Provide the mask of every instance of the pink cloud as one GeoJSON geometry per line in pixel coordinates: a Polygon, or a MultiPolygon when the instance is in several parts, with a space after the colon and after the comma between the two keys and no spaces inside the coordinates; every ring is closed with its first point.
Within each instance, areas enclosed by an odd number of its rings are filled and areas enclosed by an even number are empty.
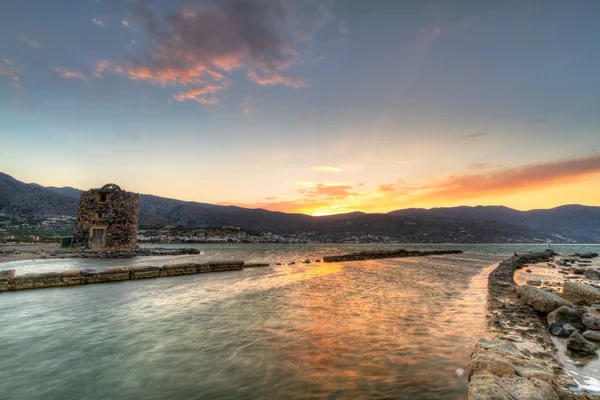
{"type": "Polygon", "coordinates": [[[78,71],[73,70],[69,70],[65,68],[61,67],[55,67],[51,69],[53,70],[52,71],[62,78],[69,79],[80,79],[87,80],[87,76],[83,73],[78,71]]]}
{"type": "Polygon", "coordinates": [[[15,81],[18,81],[20,76],[19,72],[15,67],[13,63],[10,59],[6,58],[3,58],[0,62],[0,76],[7,76],[11,78],[15,81]]]}
{"type": "MultiPolygon", "coordinates": [[[[236,69],[247,68],[246,77],[259,85],[284,85],[296,88],[303,86],[303,80],[286,73],[300,59],[291,39],[281,33],[280,28],[287,12],[283,2],[276,0],[225,0],[220,2],[182,7],[167,17],[160,16],[153,10],[148,2],[137,2],[132,22],[146,30],[154,47],[144,62],[134,61],[119,63],[123,75],[132,80],[143,81],[162,86],[176,86],[182,91],[174,97],[180,101],[191,100],[213,105],[216,100],[204,96],[207,90],[213,95],[224,88],[227,74],[236,69]]],[[[97,74],[110,69],[105,66],[97,74]]]]}
{"type": "Polygon", "coordinates": [[[100,20],[96,18],[93,18],[92,21],[95,25],[102,27],[104,26],[104,23],[100,20]]]}

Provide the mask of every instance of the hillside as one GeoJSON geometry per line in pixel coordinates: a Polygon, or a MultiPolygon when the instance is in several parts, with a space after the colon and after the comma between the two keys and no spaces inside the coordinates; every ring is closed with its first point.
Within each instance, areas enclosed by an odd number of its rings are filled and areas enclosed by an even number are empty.
{"type": "MultiPolygon", "coordinates": [[[[388,237],[398,241],[413,242],[447,242],[455,240],[466,243],[519,241],[530,242],[537,238],[541,239],[550,238],[558,242],[564,241],[568,238],[580,242],[600,243],[600,207],[591,207],[571,205],[545,210],[520,211],[500,206],[489,206],[399,210],[384,214],[367,214],[359,212],[330,216],[316,217],[300,214],[289,214],[264,210],[185,201],[143,194],[140,194],[140,225],[158,227],[166,225],[177,225],[191,227],[237,226],[248,229],[285,234],[311,233],[316,239],[338,241],[350,237],[388,237]]],[[[57,188],[22,183],[5,174],[0,174],[0,213],[21,217],[36,218],[61,215],[75,216],[80,190],[71,187],[57,188]]]]}

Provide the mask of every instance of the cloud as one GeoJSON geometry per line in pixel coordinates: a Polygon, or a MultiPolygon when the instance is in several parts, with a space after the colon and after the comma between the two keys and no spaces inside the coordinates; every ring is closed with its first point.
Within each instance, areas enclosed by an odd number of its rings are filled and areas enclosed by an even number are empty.
{"type": "Polygon", "coordinates": [[[29,35],[21,34],[17,36],[18,40],[24,43],[33,48],[38,48],[41,46],[40,45],[37,41],[32,39],[27,36],[29,35]]]}
{"type": "Polygon", "coordinates": [[[215,93],[224,89],[224,87],[219,85],[207,85],[207,86],[190,89],[176,94],[172,97],[179,101],[192,100],[204,104],[215,104],[219,102],[214,96],[215,93]]]}
{"type": "Polygon", "coordinates": [[[430,202],[470,200],[474,198],[479,198],[492,195],[497,196],[521,192],[571,182],[590,175],[600,173],[600,154],[581,157],[546,163],[534,163],[514,168],[510,168],[482,174],[451,175],[431,184],[413,188],[412,192],[398,193],[409,197],[398,198],[399,203],[409,202],[418,203],[425,201],[430,202]]]}
{"type": "Polygon", "coordinates": [[[487,136],[491,133],[489,132],[478,132],[474,133],[466,134],[462,136],[463,138],[472,139],[478,138],[482,137],[487,136]]]}
{"type": "Polygon", "coordinates": [[[246,98],[242,103],[241,101],[240,106],[241,108],[243,113],[247,115],[251,114],[253,110],[252,105],[252,101],[250,97],[246,97],[246,98]]]}
{"type": "Polygon", "coordinates": [[[352,185],[345,183],[326,183],[304,182],[298,183],[302,188],[297,190],[299,193],[309,197],[324,197],[330,199],[335,199],[344,198],[350,196],[359,195],[351,191],[353,189],[352,185]]]}
{"type": "Polygon", "coordinates": [[[2,60],[0,60],[0,76],[7,76],[11,78],[15,81],[19,81],[20,75],[19,71],[15,68],[14,64],[10,59],[6,58],[2,58],[2,60]]]}
{"type": "Polygon", "coordinates": [[[121,22],[123,26],[127,27],[129,24],[130,23],[126,20],[122,20],[121,22]]]}
{"type": "Polygon", "coordinates": [[[96,18],[93,18],[92,21],[94,24],[100,27],[103,27],[104,25],[104,23],[100,20],[96,18]]]}
{"type": "MultiPolygon", "coordinates": [[[[291,75],[290,69],[301,61],[294,35],[289,32],[290,5],[303,7],[307,4],[318,9],[319,21],[304,21],[312,25],[305,31],[312,35],[332,20],[330,3],[323,5],[319,3],[294,3],[281,0],[226,0],[207,2],[194,5],[176,6],[167,14],[158,13],[150,0],[138,0],[132,8],[132,15],[127,22],[139,27],[148,34],[152,49],[143,58],[115,64],[121,67],[123,75],[132,80],[144,81],[165,87],[178,87],[182,93],[217,86],[224,86],[233,71],[243,69],[246,79],[261,85],[282,85],[299,88],[305,84],[300,77],[291,75]]],[[[194,97],[180,96],[184,100],[198,100],[194,97]]]]}
{"type": "Polygon", "coordinates": [[[342,171],[342,168],[338,167],[330,166],[314,166],[316,167],[311,167],[312,170],[324,172],[338,172],[342,171]]]}
{"type": "Polygon", "coordinates": [[[61,67],[55,67],[51,69],[53,70],[52,71],[62,78],[69,79],[79,79],[88,80],[87,76],[83,73],[78,71],[73,70],[69,70],[65,68],[61,67]]]}

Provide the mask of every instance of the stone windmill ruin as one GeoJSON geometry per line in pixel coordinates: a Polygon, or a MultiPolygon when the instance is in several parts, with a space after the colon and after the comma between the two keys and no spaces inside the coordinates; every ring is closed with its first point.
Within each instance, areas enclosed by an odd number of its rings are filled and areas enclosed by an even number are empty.
{"type": "Polygon", "coordinates": [[[135,248],[138,224],[139,206],[139,199],[137,194],[127,192],[115,184],[108,184],[99,189],[91,189],[81,194],[78,209],[74,238],[74,244],[94,250],[105,249],[131,249],[135,248]]]}

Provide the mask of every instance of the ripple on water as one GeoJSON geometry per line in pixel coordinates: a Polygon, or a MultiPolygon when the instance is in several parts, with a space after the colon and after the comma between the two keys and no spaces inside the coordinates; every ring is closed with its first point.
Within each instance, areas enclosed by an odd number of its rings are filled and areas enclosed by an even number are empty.
{"type": "MultiPolygon", "coordinates": [[[[466,397],[466,371],[472,346],[485,330],[485,268],[498,258],[497,252],[470,252],[460,255],[333,264],[296,265],[149,280],[5,293],[0,296],[2,324],[0,331],[0,392],[10,399],[143,399],[266,398],[356,398],[455,399],[466,397]]],[[[247,250],[224,251],[206,257],[247,259],[273,262],[321,257],[325,251],[331,253],[331,246],[324,249],[300,247],[290,250],[247,250]]],[[[349,251],[345,246],[335,252],[349,251]]]]}

